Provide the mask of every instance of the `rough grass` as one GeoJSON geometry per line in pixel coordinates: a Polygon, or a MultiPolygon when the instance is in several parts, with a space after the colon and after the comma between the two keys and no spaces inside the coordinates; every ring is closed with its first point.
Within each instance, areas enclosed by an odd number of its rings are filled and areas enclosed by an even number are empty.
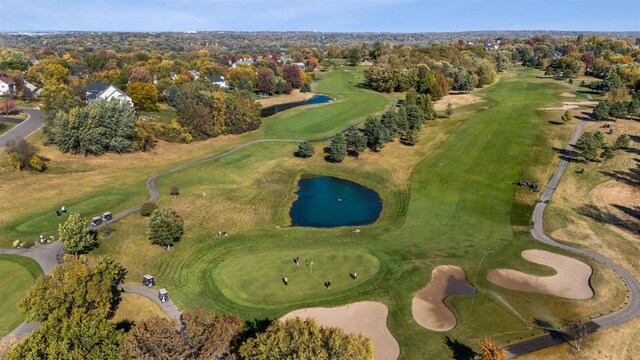
{"type": "Polygon", "coordinates": [[[35,284],[35,280],[42,272],[38,264],[34,261],[28,258],[20,256],[0,254],[0,279],[2,279],[2,286],[0,286],[0,317],[0,336],[4,336],[24,321],[24,316],[21,315],[18,305],[23,295],[31,286],[35,284]]]}
{"type": "Polygon", "coordinates": [[[159,108],[158,111],[146,112],[140,112],[140,117],[145,119],[149,119],[157,122],[163,124],[169,124],[174,119],[176,119],[176,110],[170,106],[165,104],[159,104],[159,108]]]}
{"type": "Polygon", "coordinates": [[[124,321],[125,320],[136,323],[150,318],[154,316],[158,316],[164,318],[168,318],[165,312],[153,301],[143,296],[135,294],[125,293],[122,296],[122,300],[117,309],[113,319],[114,322],[124,321]]]}

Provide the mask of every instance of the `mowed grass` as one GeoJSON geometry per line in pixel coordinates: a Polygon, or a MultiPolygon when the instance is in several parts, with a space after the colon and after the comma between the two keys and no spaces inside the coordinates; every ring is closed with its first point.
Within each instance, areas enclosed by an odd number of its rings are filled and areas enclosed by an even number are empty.
{"type": "Polygon", "coordinates": [[[394,102],[391,96],[363,89],[357,86],[364,81],[363,72],[366,67],[342,67],[329,73],[320,75],[316,88],[316,92],[330,96],[334,98],[333,103],[297,107],[264,119],[265,133],[267,137],[274,138],[301,139],[307,140],[324,138],[335,134],[336,130],[350,124],[365,120],[369,115],[382,111],[394,102]]]}
{"type": "Polygon", "coordinates": [[[332,296],[332,293],[343,291],[363,283],[377,272],[379,265],[377,258],[367,253],[355,250],[348,250],[336,252],[325,249],[306,249],[295,251],[275,251],[243,254],[229,259],[219,265],[212,276],[219,279],[219,286],[224,296],[237,298],[249,306],[259,307],[296,301],[310,297],[316,298],[332,296]],[[326,281],[332,282],[329,290],[324,285],[326,281]],[[299,266],[292,260],[296,257],[300,259],[299,266]],[[286,275],[288,282],[287,286],[282,280],[286,275]],[[356,281],[351,277],[353,273],[357,274],[356,281]]]}
{"type": "Polygon", "coordinates": [[[2,281],[0,288],[0,319],[0,337],[5,335],[24,321],[24,316],[21,315],[18,305],[23,296],[28,289],[35,284],[35,280],[42,272],[39,266],[35,261],[25,257],[13,255],[0,254],[0,278],[2,281]]]}
{"type": "Polygon", "coordinates": [[[520,191],[510,182],[539,171],[542,185],[557,161],[556,154],[547,147],[552,143],[561,143],[570,131],[549,123],[557,114],[538,111],[540,107],[561,101],[562,85],[539,80],[530,71],[515,71],[493,86],[475,93],[487,101],[459,108],[452,119],[427,123],[417,147],[406,147],[394,142],[378,153],[366,152],[358,159],[349,158],[342,164],[329,164],[322,159],[322,143],[315,145],[317,154],[311,159],[293,158],[296,144],[274,143],[254,145],[224,158],[164,177],[157,182],[162,195],[158,204],[172,207],[185,218],[185,237],[169,252],[149,244],[145,233],[147,220],[135,215],[114,225],[114,233],[93,255],[113,255],[126,266],[134,282],[145,273],[153,273],[160,286],[166,286],[181,309],[200,306],[224,313],[236,313],[246,320],[275,318],[293,309],[311,306],[334,306],[361,300],[380,300],[390,307],[389,327],[402,346],[402,358],[422,359],[427,352],[435,358],[445,358],[452,354],[441,335],[419,327],[411,317],[411,297],[429,282],[433,267],[443,264],[461,265],[472,283],[484,253],[490,250],[480,268],[477,284],[479,291],[472,306],[469,296],[446,299],[458,318],[460,324],[446,335],[475,348],[484,335],[494,336],[502,345],[544,333],[539,329],[528,330],[526,324],[541,319],[557,324],[563,319],[598,315],[618,308],[626,297],[616,276],[599,265],[582,258],[596,269],[591,284],[597,292],[592,300],[578,301],[507,290],[489,283],[485,278],[489,269],[507,267],[542,275],[551,274],[551,269],[522,260],[520,252],[528,248],[549,249],[531,238],[515,213],[531,205],[526,195],[518,209],[513,206],[520,191]],[[332,175],[356,181],[379,192],[385,204],[380,218],[375,224],[361,227],[361,233],[353,233],[351,228],[319,229],[290,227],[289,210],[299,175],[307,173],[332,175]],[[334,261],[329,275],[310,282],[293,269],[292,257],[299,256],[304,260],[310,250],[334,261]],[[344,288],[323,289],[322,282],[332,280],[336,286],[353,270],[358,272],[357,284],[345,278],[344,288]],[[356,270],[352,261],[354,252],[362,254],[372,265],[356,270]],[[171,185],[179,186],[182,192],[176,199],[167,195],[171,185]],[[285,288],[280,279],[288,275],[291,284],[285,288]],[[217,231],[229,231],[229,237],[216,236],[217,231]]]}
{"type": "Polygon", "coordinates": [[[5,122],[0,121],[0,135],[5,133],[15,126],[16,124],[5,122]]]}
{"type": "Polygon", "coordinates": [[[170,106],[166,104],[159,104],[159,108],[158,111],[140,112],[139,114],[141,118],[150,119],[159,123],[167,125],[171,123],[172,120],[177,119],[176,110],[170,106]]]}

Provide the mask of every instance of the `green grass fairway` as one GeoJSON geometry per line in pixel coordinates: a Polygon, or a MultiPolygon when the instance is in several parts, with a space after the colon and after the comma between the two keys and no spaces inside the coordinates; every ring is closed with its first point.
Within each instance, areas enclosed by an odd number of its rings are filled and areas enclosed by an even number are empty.
{"type": "Polygon", "coordinates": [[[335,134],[336,130],[344,128],[353,123],[364,120],[370,115],[383,110],[393,103],[393,97],[360,88],[355,85],[362,81],[365,67],[343,67],[326,74],[320,75],[316,88],[316,92],[328,95],[335,99],[332,103],[297,107],[264,119],[265,133],[270,138],[305,139],[319,139],[335,134]]]}
{"type": "Polygon", "coordinates": [[[327,297],[334,294],[328,294],[346,290],[363,283],[377,272],[379,264],[378,260],[372,255],[359,251],[332,251],[328,249],[320,250],[282,251],[263,252],[236,256],[225,261],[217,267],[213,276],[219,279],[219,286],[226,297],[239,298],[247,305],[259,307],[296,301],[311,297],[327,297]],[[324,285],[324,281],[333,281],[329,291],[324,285]],[[293,259],[300,256],[300,265],[296,266],[293,259]],[[285,286],[282,279],[286,275],[290,285],[285,286]],[[353,280],[349,274],[357,272],[357,280],[353,280]]]}
{"type": "Polygon", "coordinates": [[[35,280],[42,272],[38,264],[34,261],[28,258],[20,256],[0,254],[0,279],[2,279],[2,286],[0,286],[0,319],[0,336],[4,336],[15,328],[24,321],[24,317],[20,313],[18,305],[23,296],[30,287],[35,284],[35,280]]]}

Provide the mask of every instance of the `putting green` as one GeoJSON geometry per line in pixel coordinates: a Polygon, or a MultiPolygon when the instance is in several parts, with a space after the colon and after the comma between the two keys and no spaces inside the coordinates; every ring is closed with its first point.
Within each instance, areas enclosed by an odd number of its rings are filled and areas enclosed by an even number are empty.
{"type": "Polygon", "coordinates": [[[214,270],[214,277],[223,294],[229,298],[237,299],[248,305],[257,306],[282,305],[306,299],[330,297],[358,286],[377,273],[379,266],[379,260],[372,255],[362,251],[354,250],[345,250],[333,251],[329,249],[305,250],[292,251],[273,251],[248,254],[229,258],[214,270]],[[332,282],[329,290],[323,285],[327,280],[332,282]],[[349,273],[357,272],[357,280],[353,280],[349,273]],[[299,265],[294,264],[293,258],[300,258],[299,265]],[[288,279],[288,285],[284,284],[282,280],[285,275],[288,279]]]}
{"type": "Polygon", "coordinates": [[[6,255],[2,254],[0,257],[0,279],[6,280],[11,279],[11,281],[3,281],[0,287],[0,320],[0,336],[3,336],[11,331],[24,321],[24,317],[20,313],[18,306],[20,301],[28,289],[35,284],[35,279],[41,272],[39,267],[36,262],[28,258],[12,255],[6,255]]]}

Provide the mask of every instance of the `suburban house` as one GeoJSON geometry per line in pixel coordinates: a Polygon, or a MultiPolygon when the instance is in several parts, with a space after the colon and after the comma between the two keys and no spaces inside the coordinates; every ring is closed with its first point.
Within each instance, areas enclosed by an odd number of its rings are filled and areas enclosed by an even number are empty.
{"type": "Polygon", "coordinates": [[[188,73],[189,73],[193,76],[193,80],[198,80],[200,76],[200,73],[198,71],[194,70],[189,70],[188,73]]]}
{"type": "Polygon", "coordinates": [[[28,89],[31,93],[33,97],[37,97],[39,96],[42,89],[24,80],[23,82],[24,84],[25,89],[28,89]]]}
{"type": "Polygon", "coordinates": [[[106,85],[100,82],[96,82],[88,86],[85,90],[85,102],[88,103],[97,99],[103,99],[109,101],[115,99],[119,101],[128,103],[129,105],[133,106],[132,99],[122,91],[113,85],[106,85]]]}
{"type": "Polygon", "coordinates": [[[15,94],[16,92],[16,86],[15,82],[11,79],[7,77],[0,77],[0,96],[15,94]]]}
{"type": "Polygon", "coordinates": [[[177,78],[177,74],[175,72],[171,72],[170,75],[171,80],[175,80],[177,78]]]}
{"type": "Polygon", "coordinates": [[[87,87],[85,90],[85,94],[84,98],[86,103],[88,103],[96,99],[98,95],[108,87],[109,86],[105,84],[100,82],[95,82],[87,87]]]}
{"type": "Polygon", "coordinates": [[[305,64],[302,62],[297,62],[292,64],[295,65],[302,69],[305,69],[305,64]]]}
{"type": "Polygon", "coordinates": [[[223,76],[210,76],[212,77],[207,77],[207,80],[219,86],[221,87],[219,88],[228,88],[229,86],[228,82],[227,82],[223,76]]]}
{"type": "Polygon", "coordinates": [[[252,66],[254,62],[253,58],[242,58],[231,64],[232,68],[237,68],[237,66],[244,65],[252,66]]]}

